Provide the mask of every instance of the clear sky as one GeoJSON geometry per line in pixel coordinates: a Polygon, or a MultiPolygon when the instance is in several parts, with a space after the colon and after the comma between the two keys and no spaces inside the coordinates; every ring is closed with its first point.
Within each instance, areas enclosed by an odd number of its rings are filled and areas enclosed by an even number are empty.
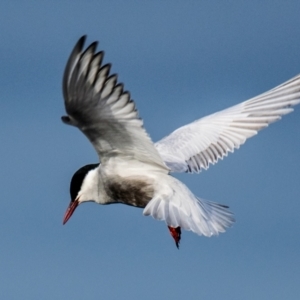
{"type": "Polygon", "coordinates": [[[237,220],[233,228],[217,237],[206,238],[184,231],[180,251],[177,250],[164,223],[142,215],[142,210],[122,205],[101,206],[90,203],[80,206],[66,225],[62,226],[62,218],[69,201],[69,182],[72,175],[82,165],[97,162],[97,156],[86,138],[75,128],[63,125],[59,119],[64,112],[61,88],[62,73],[69,54],[77,40],[82,34],[87,34],[89,42],[100,40],[100,48],[106,51],[105,62],[111,62],[120,79],[131,93],[151,137],[156,141],[180,126],[264,92],[300,73],[300,1],[37,1],[0,1],[0,37],[1,153],[0,266],[0,299],[237,299],[300,299],[300,219],[300,107],[250,140],[233,154],[199,175],[183,174],[177,177],[185,182],[195,194],[203,198],[229,205],[237,220]]]}

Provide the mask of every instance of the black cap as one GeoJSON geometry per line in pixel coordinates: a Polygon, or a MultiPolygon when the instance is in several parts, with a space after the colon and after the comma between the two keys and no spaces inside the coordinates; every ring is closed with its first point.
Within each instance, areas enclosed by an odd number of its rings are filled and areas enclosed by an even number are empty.
{"type": "Polygon", "coordinates": [[[74,174],[71,180],[70,187],[70,191],[71,199],[72,203],[76,199],[77,195],[81,188],[83,181],[85,177],[89,171],[94,169],[98,167],[99,166],[99,162],[98,164],[92,164],[86,165],[77,170],[74,174]]]}

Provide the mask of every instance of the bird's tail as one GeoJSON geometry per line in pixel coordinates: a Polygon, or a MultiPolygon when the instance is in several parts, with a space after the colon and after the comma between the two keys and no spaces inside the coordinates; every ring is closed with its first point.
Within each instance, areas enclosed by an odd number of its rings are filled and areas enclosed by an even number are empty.
{"type": "Polygon", "coordinates": [[[168,175],[166,177],[158,183],[157,191],[152,199],[145,208],[143,212],[144,215],[150,215],[154,218],[160,220],[166,220],[167,225],[175,228],[180,227],[186,230],[190,230],[200,235],[208,236],[217,235],[221,232],[225,232],[226,228],[230,227],[235,222],[233,215],[229,210],[227,206],[198,198],[181,182],[175,178],[168,175]]]}

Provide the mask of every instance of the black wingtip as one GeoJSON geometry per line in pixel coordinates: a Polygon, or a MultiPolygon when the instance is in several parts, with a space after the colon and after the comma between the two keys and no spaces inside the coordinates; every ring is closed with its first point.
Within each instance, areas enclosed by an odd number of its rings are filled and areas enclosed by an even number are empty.
{"type": "Polygon", "coordinates": [[[75,47],[77,46],[81,49],[82,49],[85,43],[87,36],[88,35],[85,35],[81,36],[81,37],[78,41],[75,47]]]}
{"type": "Polygon", "coordinates": [[[62,116],[61,118],[62,122],[69,125],[71,122],[71,120],[69,116],[62,116]]]}
{"type": "Polygon", "coordinates": [[[64,70],[62,85],[63,87],[63,93],[65,100],[68,98],[68,92],[69,76],[73,66],[74,61],[76,61],[76,59],[81,52],[82,52],[87,35],[83,35],[77,42],[72,51],[70,55],[64,70]]]}
{"type": "MultiPolygon", "coordinates": [[[[81,57],[83,57],[86,53],[91,52],[94,54],[96,50],[98,43],[98,41],[95,41],[91,43],[82,54],[81,57]]],[[[84,36],[78,41],[81,42],[81,39],[87,36],[84,36]]]]}

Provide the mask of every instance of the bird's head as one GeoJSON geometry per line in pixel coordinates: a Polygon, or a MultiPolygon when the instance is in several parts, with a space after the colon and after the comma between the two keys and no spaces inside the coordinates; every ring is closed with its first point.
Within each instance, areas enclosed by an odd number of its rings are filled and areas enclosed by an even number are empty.
{"type": "Polygon", "coordinates": [[[79,204],[90,201],[96,201],[98,194],[98,188],[97,190],[98,182],[98,170],[99,164],[90,164],[80,168],[80,169],[75,172],[71,180],[70,186],[70,190],[71,200],[69,205],[64,216],[63,223],[64,225],[68,221],[79,204]]]}

